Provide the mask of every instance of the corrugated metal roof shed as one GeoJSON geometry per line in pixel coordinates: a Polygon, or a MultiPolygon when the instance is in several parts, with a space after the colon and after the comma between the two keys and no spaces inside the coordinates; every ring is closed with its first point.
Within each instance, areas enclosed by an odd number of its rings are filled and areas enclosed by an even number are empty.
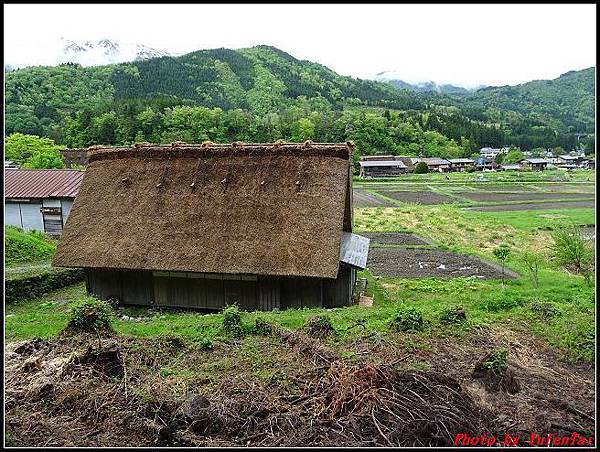
{"type": "Polygon", "coordinates": [[[449,159],[448,161],[454,164],[455,163],[474,163],[474,160],[465,158],[459,158],[455,159],[449,159]]]}
{"type": "Polygon", "coordinates": [[[340,250],[340,261],[363,270],[366,266],[368,254],[370,239],[356,234],[344,232],[342,238],[342,242],[340,250]]]}
{"type": "Polygon", "coordinates": [[[412,158],[413,164],[416,164],[415,165],[420,162],[424,162],[428,165],[449,165],[450,163],[449,161],[444,159],[438,158],[424,158],[418,157],[420,158],[412,158]]]}
{"type": "Polygon", "coordinates": [[[49,197],[74,198],[77,194],[85,171],[65,169],[7,169],[5,172],[5,198],[51,198],[49,197]]]}
{"type": "Polygon", "coordinates": [[[547,165],[548,161],[547,160],[540,158],[527,158],[520,161],[523,162],[528,162],[532,164],[541,164],[546,163],[547,165]]]}
{"type": "Polygon", "coordinates": [[[376,161],[370,160],[372,161],[360,161],[359,163],[361,167],[393,167],[406,168],[407,166],[401,161],[376,161]]]}

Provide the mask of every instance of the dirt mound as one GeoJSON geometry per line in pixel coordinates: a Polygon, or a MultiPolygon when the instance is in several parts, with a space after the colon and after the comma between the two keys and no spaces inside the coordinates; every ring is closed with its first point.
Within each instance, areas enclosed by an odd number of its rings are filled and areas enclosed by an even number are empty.
{"type": "MultiPolygon", "coordinates": [[[[477,406],[456,380],[433,372],[397,371],[390,366],[368,363],[349,365],[317,341],[297,332],[290,332],[279,327],[269,333],[278,338],[277,347],[282,348],[281,342],[307,357],[322,355],[317,361],[306,360],[302,367],[303,379],[289,375],[297,383],[291,387],[272,385],[239,372],[219,376],[219,383],[208,392],[200,393],[181,386],[181,380],[166,379],[159,371],[176,350],[167,342],[137,339],[120,339],[64,338],[42,347],[26,342],[7,347],[6,366],[6,429],[12,446],[369,446],[418,446],[449,445],[457,432],[476,434],[490,428],[489,415],[477,406]],[[23,349],[34,350],[29,356],[16,352],[23,349]]],[[[187,359],[195,359],[193,347],[181,354],[187,359]]],[[[224,354],[237,352],[224,348],[219,351],[224,354]]],[[[230,344],[222,347],[236,348],[240,345],[230,344]]],[[[196,359],[206,360],[206,354],[196,359]]]]}

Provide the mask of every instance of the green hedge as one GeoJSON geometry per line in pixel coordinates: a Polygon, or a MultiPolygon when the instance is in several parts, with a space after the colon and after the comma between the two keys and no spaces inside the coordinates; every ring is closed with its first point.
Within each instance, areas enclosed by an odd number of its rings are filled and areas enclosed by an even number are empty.
{"type": "Polygon", "coordinates": [[[10,303],[21,300],[36,298],[53,290],[59,289],[72,284],[78,283],[84,279],[84,271],[80,269],[53,269],[51,271],[35,275],[30,275],[22,278],[10,279],[5,280],[5,299],[6,303],[10,303]]]}

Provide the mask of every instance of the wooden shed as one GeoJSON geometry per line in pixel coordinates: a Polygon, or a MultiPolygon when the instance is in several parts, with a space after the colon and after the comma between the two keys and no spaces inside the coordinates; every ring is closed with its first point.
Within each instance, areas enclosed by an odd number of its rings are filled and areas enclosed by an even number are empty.
{"type": "Polygon", "coordinates": [[[101,298],[116,298],[125,304],[217,309],[235,303],[246,310],[315,306],[332,307],[351,304],[357,268],[365,268],[369,243],[368,239],[352,234],[352,203],[351,148],[345,144],[307,144],[160,145],[141,145],[131,148],[97,148],[89,151],[89,165],[53,261],[56,266],[85,268],[87,291],[101,298]]]}

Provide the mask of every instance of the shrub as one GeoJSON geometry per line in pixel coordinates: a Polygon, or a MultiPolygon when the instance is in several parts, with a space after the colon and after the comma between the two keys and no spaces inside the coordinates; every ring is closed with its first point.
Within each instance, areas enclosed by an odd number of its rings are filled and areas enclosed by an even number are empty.
{"type": "Polygon", "coordinates": [[[226,333],[230,334],[235,337],[242,337],[244,332],[241,319],[241,313],[237,305],[233,304],[226,307],[223,311],[223,329],[226,333]]]}
{"type": "Polygon", "coordinates": [[[424,325],[422,314],[418,309],[411,307],[400,307],[393,315],[390,321],[391,327],[396,331],[420,331],[423,329],[424,325]]]}
{"type": "Polygon", "coordinates": [[[511,253],[510,248],[506,245],[501,245],[493,250],[493,255],[501,261],[502,273],[502,284],[504,287],[505,273],[505,264],[509,257],[511,253]]]}
{"type": "Polygon", "coordinates": [[[202,350],[212,350],[214,347],[213,341],[207,338],[202,338],[199,343],[199,348],[202,350]]]}
{"type": "Polygon", "coordinates": [[[108,302],[91,297],[86,297],[74,303],[70,310],[70,317],[67,329],[78,332],[87,332],[108,331],[112,329],[111,325],[113,316],[113,312],[112,308],[108,302]]]}
{"type": "Polygon", "coordinates": [[[415,167],[413,172],[415,173],[413,174],[424,174],[429,172],[429,170],[427,164],[424,162],[419,162],[415,167]]]}
{"type": "Polygon", "coordinates": [[[592,247],[584,238],[580,228],[574,225],[566,225],[558,228],[552,235],[554,243],[550,247],[553,261],[564,268],[575,272],[584,276],[589,284],[591,281],[591,277],[594,271],[594,251],[592,247]]]}
{"type": "Polygon", "coordinates": [[[543,258],[540,254],[527,252],[520,257],[522,262],[526,268],[535,287],[535,288],[539,288],[539,269],[543,262],[543,258]]]}
{"type": "Polygon", "coordinates": [[[557,308],[550,302],[538,301],[533,301],[530,306],[530,309],[541,317],[545,319],[555,317],[561,314],[561,311],[557,308]]]}
{"type": "Polygon", "coordinates": [[[443,323],[458,323],[466,319],[466,315],[465,310],[461,307],[452,307],[454,308],[449,308],[442,312],[440,319],[443,323]]]}
{"type": "Polygon", "coordinates": [[[324,337],[329,335],[335,331],[331,319],[329,315],[324,314],[322,315],[312,316],[307,319],[305,326],[306,331],[308,335],[318,337],[324,337]]]}
{"type": "Polygon", "coordinates": [[[268,336],[272,333],[272,327],[270,323],[265,319],[262,317],[258,316],[255,321],[255,324],[252,332],[255,334],[261,335],[268,336]]]}
{"type": "Polygon", "coordinates": [[[484,368],[493,372],[494,374],[499,375],[503,374],[506,370],[508,366],[507,360],[508,356],[508,350],[505,348],[500,348],[490,353],[482,363],[484,368]]]}

